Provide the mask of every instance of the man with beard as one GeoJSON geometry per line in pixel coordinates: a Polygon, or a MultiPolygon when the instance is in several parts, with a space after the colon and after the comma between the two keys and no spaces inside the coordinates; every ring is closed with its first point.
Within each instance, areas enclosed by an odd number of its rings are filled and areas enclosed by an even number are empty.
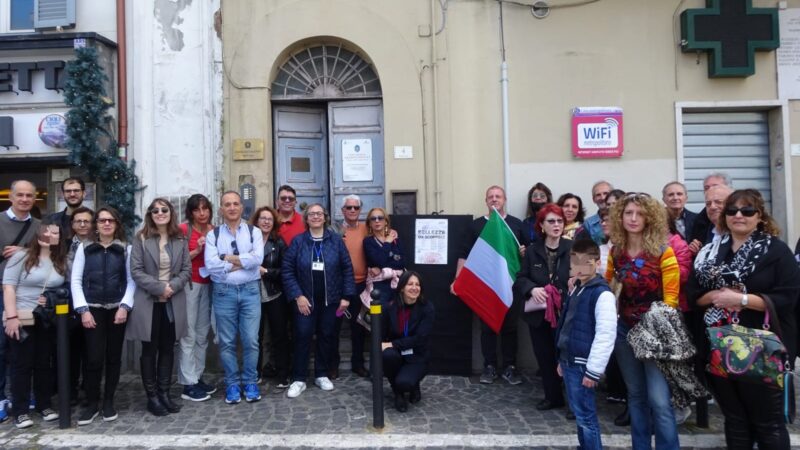
{"type": "Polygon", "coordinates": [[[72,214],[77,208],[81,207],[85,197],[85,181],[79,177],[70,177],[62,182],[61,187],[63,197],[67,205],[65,210],[51,214],[48,219],[50,223],[57,224],[60,229],[62,238],[71,238],[72,234],[72,214]]]}

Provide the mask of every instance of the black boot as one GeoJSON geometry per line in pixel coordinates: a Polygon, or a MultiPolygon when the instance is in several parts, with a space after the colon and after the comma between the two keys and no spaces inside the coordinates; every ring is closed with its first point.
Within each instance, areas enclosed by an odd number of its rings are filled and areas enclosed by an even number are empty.
{"type": "Polygon", "coordinates": [[[412,390],[409,395],[409,402],[412,404],[418,403],[421,399],[422,398],[421,393],[420,383],[417,383],[412,390]]]}
{"type": "Polygon", "coordinates": [[[404,393],[393,389],[394,395],[394,399],[395,407],[397,411],[402,413],[406,412],[408,408],[408,404],[404,393]]]}
{"type": "Polygon", "coordinates": [[[158,398],[157,393],[156,373],[155,360],[152,358],[144,356],[140,358],[140,368],[142,380],[147,397],[147,410],[155,416],[164,416],[168,414],[168,411],[158,398]]]}
{"type": "Polygon", "coordinates": [[[158,398],[169,413],[179,413],[182,407],[172,401],[170,391],[172,370],[173,366],[173,355],[159,355],[158,360],[157,374],[158,378],[158,391],[157,389],[158,398]]]}

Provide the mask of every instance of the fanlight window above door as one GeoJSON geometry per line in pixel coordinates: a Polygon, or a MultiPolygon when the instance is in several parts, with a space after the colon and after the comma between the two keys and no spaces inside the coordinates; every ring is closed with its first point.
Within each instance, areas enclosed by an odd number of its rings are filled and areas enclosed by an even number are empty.
{"type": "Polygon", "coordinates": [[[371,65],[358,55],[339,46],[323,45],[303,49],[291,55],[280,68],[272,86],[271,99],[276,100],[366,98],[382,96],[380,82],[371,65]]]}

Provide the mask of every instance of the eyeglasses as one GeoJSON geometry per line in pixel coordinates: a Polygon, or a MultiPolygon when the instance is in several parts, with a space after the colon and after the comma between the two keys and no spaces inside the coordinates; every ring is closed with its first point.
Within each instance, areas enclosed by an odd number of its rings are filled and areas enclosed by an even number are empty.
{"type": "Polygon", "coordinates": [[[92,222],[89,220],[73,220],[72,224],[76,224],[80,226],[86,226],[90,224],[92,222]]]}
{"type": "Polygon", "coordinates": [[[540,193],[534,192],[531,196],[532,199],[547,199],[547,195],[544,193],[540,193]]]}
{"type": "Polygon", "coordinates": [[[159,214],[159,212],[162,214],[166,214],[170,212],[169,208],[168,207],[164,207],[158,208],[160,207],[154,207],[149,211],[152,215],[159,214]]]}
{"type": "Polygon", "coordinates": [[[380,222],[384,220],[386,218],[383,216],[373,216],[368,219],[368,220],[376,222],[380,222]]]}
{"type": "Polygon", "coordinates": [[[306,215],[309,217],[324,217],[325,213],[323,212],[316,211],[314,212],[310,212],[306,215]]]}
{"type": "Polygon", "coordinates": [[[62,191],[65,194],[77,194],[83,191],[80,189],[66,189],[62,191]]]}
{"type": "Polygon", "coordinates": [[[296,200],[296,197],[292,196],[283,196],[279,197],[279,199],[284,202],[292,202],[296,200]]]}
{"type": "Polygon", "coordinates": [[[551,225],[556,224],[563,224],[565,220],[561,219],[547,219],[544,221],[551,225]]]}
{"type": "Polygon", "coordinates": [[[348,205],[343,207],[345,208],[343,209],[350,210],[360,210],[361,208],[361,206],[358,206],[348,205]]]}
{"type": "Polygon", "coordinates": [[[257,220],[260,222],[274,222],[274,219],[271,217],[261,217],[257,220]]]}
{"type": "Polygon", "coordinates": [[[735,207],[730,207],[725,210],[725,216],[734,216],[738,213],[741,213],[745,217],[752,217],[759,212],[757,209],[751,206],[747,206],[739,208],[735,207]]]}
{"type": "Polygon", "coordinates": [[[99,218],[95,221],[100,224],[111,224],[116,223],[116,219],[112,218],[99,218]]]}

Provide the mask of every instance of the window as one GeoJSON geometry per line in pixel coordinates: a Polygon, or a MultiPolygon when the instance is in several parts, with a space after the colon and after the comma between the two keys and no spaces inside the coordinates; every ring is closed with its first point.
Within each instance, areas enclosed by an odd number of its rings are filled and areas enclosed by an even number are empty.
{"type": "Polygon", "coordinates": [[[19,33],[32,32],[36,30],[50,30],[60,28],[75,28],[76,0],[0,0],[0,33],[19,33]]]}
{"type": "Polygon", "coordinates": [[[10,8],[10,17],[9,30],[14,31],[21,31],[32,30],[34,27],[34,0],[10,0],[9,10],[10,8]]]}

